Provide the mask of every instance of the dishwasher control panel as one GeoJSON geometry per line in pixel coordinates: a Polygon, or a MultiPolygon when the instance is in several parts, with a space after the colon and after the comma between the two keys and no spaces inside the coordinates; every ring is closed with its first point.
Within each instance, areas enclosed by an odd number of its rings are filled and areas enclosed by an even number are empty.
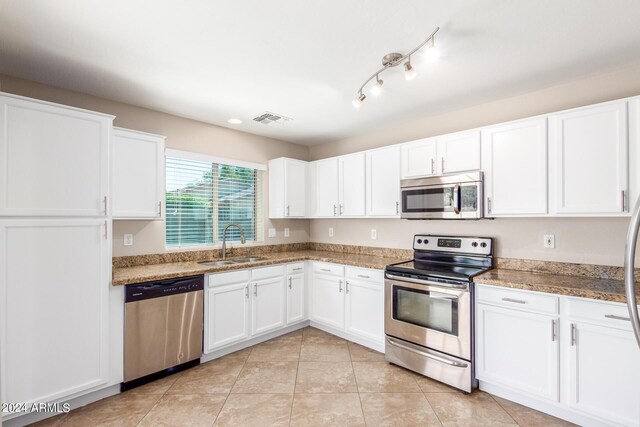
{"type": "Polygon", "coordinates": [[[204,289],[204,276],[193,276],[191,277],[181,278],[127,285],[125,295],[125,303],[135,302],[152,298],[156,298],[184,293],[200,291],[204,289]]]}

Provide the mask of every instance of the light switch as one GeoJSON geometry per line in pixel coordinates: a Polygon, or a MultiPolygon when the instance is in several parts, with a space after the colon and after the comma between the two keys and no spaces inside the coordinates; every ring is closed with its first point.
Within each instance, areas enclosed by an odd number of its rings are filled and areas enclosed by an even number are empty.
{"type": "Polygon", "coordinates": [[[133,234],[124,234],[124,246],[132,246],[133,244],[133,234]]]}
{"type": "Polygon", "coordinates": [[[371,238],[372,240],[376,240],[377,238],[377,230],[375,229],[371,229],[371,238]]]}
{"type": "Polygon", "coordinates": [[[276,229],[274,228],[269,228],[268,231],[268,236],[269,238],[273,238],[276,237],[276,229]]]}
{"type": "Polygon", "coordinates": [[[333,237],[334,235],[334,229],[331,227],[330,226],[328,233],[329,233],[329,237],[333,237]]]}
{"type": "Polygon", "coordinates": [[[284,237],[289,237],[290,235],[290,229],[288,228],[284,228],[284,237]]]}
{"type": "Polygon", "coordinates": [[[555,236],[552,234],[548,234],[550,235],[544,235],[544,248],[548,248],[551,249],[555,248],[555,236]]]}

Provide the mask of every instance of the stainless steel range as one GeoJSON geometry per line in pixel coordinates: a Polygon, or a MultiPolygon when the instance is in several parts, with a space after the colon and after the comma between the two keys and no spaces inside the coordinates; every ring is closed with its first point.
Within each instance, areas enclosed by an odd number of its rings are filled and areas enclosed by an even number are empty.
{"type": "Polygon", "coordinates": [[[473,304],[472,277],[493,268],[493,242],[491,238],[415,235],[414,240],[414,260],[387,266],[385,270],[385,331],[386,337],[385,350],[386,360],[468,392],[477,386],[474,367],[473,304]]]}

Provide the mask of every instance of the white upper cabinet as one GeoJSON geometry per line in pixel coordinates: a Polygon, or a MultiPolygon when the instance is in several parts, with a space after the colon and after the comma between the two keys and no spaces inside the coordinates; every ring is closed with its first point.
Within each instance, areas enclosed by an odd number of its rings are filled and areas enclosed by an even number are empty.
{"type": "Polygon", "coordinates": [[[392,146],[386,148],[370,151],[366,153],[366,214],[369,216],[378,216],[399,217],[400,190],[400,146],[392,146]]]}
{"type": "Polygon", "coordinates": [[[627,116],[627,101],[617,101],[577,109],[551,115],[549,120],[550,166],[550,199],[552,213],[563,215],[587,214],[592,215],[620,215],[628,212],[626,199],[628,195],[627,116]]]}
{"type": "Polygon", "coordinates": [[[438,158],[437,165],[437,170],[439,174],[447,174],[480,169],[480,131],[474,130],[470,131],[445,135],[437,138],[437,152],[438,158]]]}
{"type": "Polygon", "coordinates": [[[141,132],[118,128],[114,128],[113,133],[112,151],[113,155],[112,166],[112,213],[114,219],[161,219],[165,185],[164,178],[164,153],[165,137],[141,132]]]}
{"type": "Polygon", "coordinates": [[[306,215],[306,205],[307,169],[308,163],[304,161],[287,158],[280,158],[269,161],[269,218],[304,218],[306,215]]]}
{"type": "Polygon", "coordinates": [[[105,115],[35,100],[3,94],[0,98],[0,183],[0,216],[102,216],[108,214],[109,142],[113,117],[105,115]]]}
{"type": "Polygon", "coordinates": [[[629,186],[628,210],[632,211],[638,201],[640,194],[640,97],[636,97],[629,100],[629,186]]]}
{"type": "MultiPolygon", "coordinates": [[[[365,216],[365,153],[358,153],[350,155],[339,157],[339,205],[338,214],[343,217],[348,216],[365,216]]],[[[321,175],[319,178],[324,179],[321,175]]]]}
{"type": "Polygon", "coordinates": [[[338,215],[338,179],[339,175],[338,170],[338,158],[331,158],[329,159],[317,161],[313,163],[313,170],[315,186],[314,190],[315,206],[315,216],[322,217],[333,217],[338,215]]]}
{"type": "Polygon", "coordinates": [[[547,120],[543,117],[510,123],[482,129],[482,160],[485,182],[485,215],[490,217],[507,216],[543,215],[547,213],[547,120]]]}
{"type": "Polygon", "coordinates": [[[406,143],[401,145],[401,175],[402,179],[406,179],[420,177],[435,175],[437,172],[436,163],[437,159],[436,146],[436,138],[428,138],[406,143]]]}

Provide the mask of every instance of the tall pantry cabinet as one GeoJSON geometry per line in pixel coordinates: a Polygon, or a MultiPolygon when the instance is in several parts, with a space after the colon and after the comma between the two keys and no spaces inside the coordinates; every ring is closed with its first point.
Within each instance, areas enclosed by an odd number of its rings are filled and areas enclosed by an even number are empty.
{"type": "MultiPolygon", "coordinates": [[[[36,402],[60,402],[120,382],[122,357],[121,344],[123,294],[121,289],[111,287],[111,225],[109,187],[110,141],[113,117],[102,114],[6,94],[0,93],[0,221],[0,300],[1,397],[3,402],[24,402],[28,406],[36,402]]],[[[19,415],[4,413],[4,420],[19,415]]]]}

